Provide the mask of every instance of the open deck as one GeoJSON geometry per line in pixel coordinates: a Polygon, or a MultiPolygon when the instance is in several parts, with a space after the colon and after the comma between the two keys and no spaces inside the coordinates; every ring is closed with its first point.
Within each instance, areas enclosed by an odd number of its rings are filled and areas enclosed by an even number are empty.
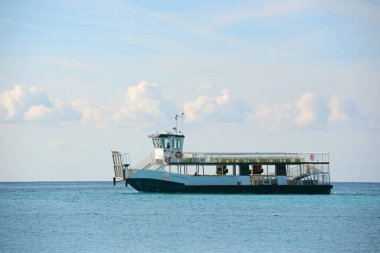
{"type": "Polygon", "coordinates": [[[216,153],[194,152],[184,152],[182,158],[165,159],[152,153],[142,162],[135,166],[130,166],[135,170],[148,170],[163,171],[170,174],[172,173],[190,175],[194,174],[204,176],[232,176],[241,175],[239,169],[243,165],[252,172],[244,175],[250,175],[252,185],[271,185],[277,182],[276,167],[281,166],[287,171],[284,174],[287,178],[289,185],[310,184],[329,184],[330,180],[329,169],[329,153],[321,152],[285,153],[258,153],[216,153]],[[215,168],[222,166],[230,169],[228,173],[219,175],[215,174],[215,168]],[[263,169],[262,173],[256,174],[248,166],[258,166],[263,169]]]}
{"type": "Polygon", "coordinates": [[[295,153],[226,153],[212,153],[190,152],[185,152],[182,159],[172,159],[167,163],[172,164],[231,164],[263,164],[267,165],[283,163],[286,164],[329,164],[329,153],[319,152],[295,153]]]}

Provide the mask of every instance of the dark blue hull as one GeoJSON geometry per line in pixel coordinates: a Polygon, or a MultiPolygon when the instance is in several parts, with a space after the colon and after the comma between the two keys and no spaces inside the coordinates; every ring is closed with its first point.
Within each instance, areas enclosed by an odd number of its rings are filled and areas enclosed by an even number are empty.
{"type": "Polygon", "coordinates": [[[147,192],[179,193],[216,193],[239,194],[247,193],[248,194],[330,194],[333,185],[199,185],[187,186],[183,184],[164,180],[150,179],[128,178],[126,182],[138,191],[147,192]]]}

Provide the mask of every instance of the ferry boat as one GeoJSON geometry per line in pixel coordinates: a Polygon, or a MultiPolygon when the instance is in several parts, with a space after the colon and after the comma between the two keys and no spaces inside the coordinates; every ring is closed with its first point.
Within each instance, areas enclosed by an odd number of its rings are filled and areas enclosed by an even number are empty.
{"type": "Polygon", "coordinates": [[[154,151],[141,162],[132,167],[129,154],[116,151],[112,151],[113,164],[115,175],[113,179],[114,184],[122,181],[131,186],[138,191],[147,192],[180,193],[240,193],[263,194],[330,194],[332,187],[330,183],[329,158],[329,153],[314,152],[290,153],[219,153],[197,152],[184,152],[183,149],[185,137],[178,125],[179,118],[183,122],[184,115],[176,116],[176,127],[173,128],[174,132],[170,131],[148,135],[154,146],[154,151]]]}

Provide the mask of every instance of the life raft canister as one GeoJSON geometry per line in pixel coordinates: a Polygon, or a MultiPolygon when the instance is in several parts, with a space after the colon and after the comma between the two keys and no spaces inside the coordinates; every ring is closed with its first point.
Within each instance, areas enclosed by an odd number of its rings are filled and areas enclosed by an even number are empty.
{"type": "Polygon", "coordinates": [[[176,159],[177,158],[181,158],[182,157],[182,153],[179,151],[178,150],[175,154],[176,159]]]}
{"type": "Polygon", "coordinates": [[[313,161],[314,161],[314,157],[315,158],[313,153],[311,154],[310,155],[310,160],[313,161]]]}

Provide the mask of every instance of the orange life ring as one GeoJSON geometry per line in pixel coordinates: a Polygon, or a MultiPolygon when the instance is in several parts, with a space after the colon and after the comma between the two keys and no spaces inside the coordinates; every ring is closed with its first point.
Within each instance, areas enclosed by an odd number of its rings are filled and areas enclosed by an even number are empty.
{"type": "Polygon", "coordinates": [[[177,158],[181,158],[182,157],[182,153],[179,151],[178,150],[175,154],[176,159],[177,158]]]}

